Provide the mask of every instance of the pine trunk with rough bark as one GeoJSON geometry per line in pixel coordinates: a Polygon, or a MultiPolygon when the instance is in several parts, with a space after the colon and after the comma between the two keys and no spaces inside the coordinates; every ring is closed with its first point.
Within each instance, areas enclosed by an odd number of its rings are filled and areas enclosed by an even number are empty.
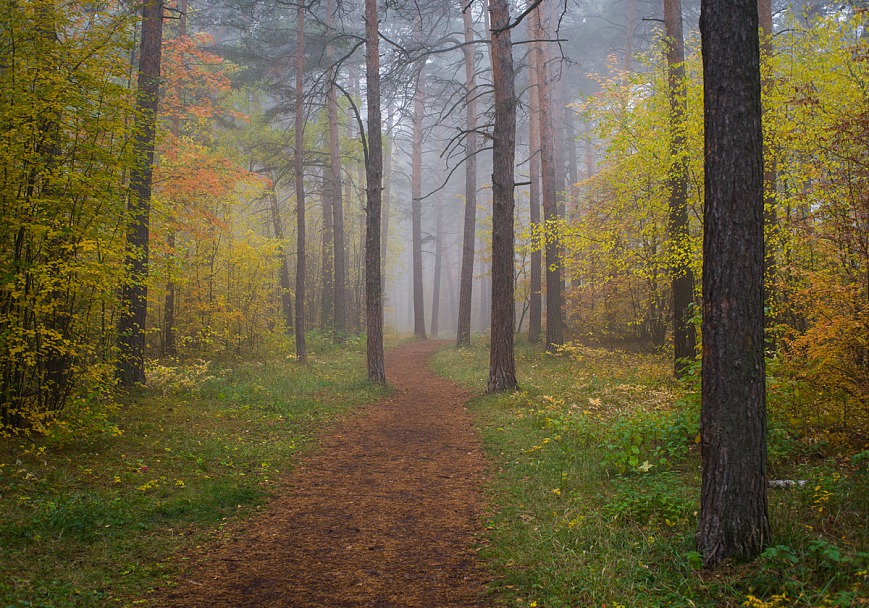
{"type": "Polygon", "coordinates": [[[465,140],[465,199],[458,313],[457,339],[456,343],[457,347],[470,346],[474,256],[475,252],[477,189],[477,137],[475,131],[477,127],[476,88],[476,73],[475,52],[472,43],[475,38],[470,8],[464,8],[464,0],[460,0],[463,7],[463,20],[465,45],[463,50],[466,80],[466,126],[467,134],[465,140]]]}
{"type": "Polygon", "coordinates": [[[116,374],[121,385],[128,386],[146,382],[144,366],[151,196],[156,126],[158,107],[163,20],[163,0],[144,0],[142,11],[142,27],[136,98],[136,124],[134,129],[133,150],[135,161],[130,177],[130,185],[125,266],[129,276],[122,289],[122,308],[118,324],[118,336],[119,356],[116,374]]]}
{"type": "MultiPolygon", "coordinates": [[[[177,355],[177,350],[175,326],[176,292],[176,286],[173,274],[175,264],[176,246],[176,237],[174,227],[167,227],[167,262],[169,279],[167,283],[164,301],[164,312],[162,332],[163,355],[173,356],[177,355]]],[[[178,38],[183,40],[187,35],[187,0],[179,0],[179,19],[178,38]]],[[[172,133],[175,138],[180,137],[180,122],[177,116],[172,119],[172,133]]]]}
{"type": "Polygon", "coordinates": [[[700,21],[703,59],[705,131],[705,197],[704,224],[702,401],[701,412],[702,483],[697,547],[709,568],[728,558],[750,558],[758,555],[770,541],[767,501],[763,289],[764,258],[763,171],[757,0],[702,0],[700,21]]]}
{"type": "Polygon", "coordinates": [[[424,69],[420,69],[417,79],[414,101],[412,144],[411,182],[412,258],[413,301],[414,317],[414,336],[418,339],[426,339],[423,279],[422,248],[422,233],[421,229],[422,215],[422,138],[425,97],[423,80],[424,76],[424,69]]]}
{"type": "Polygon", "coordinates": [[[380,255],[382,156],[379,56],[378,17],[376,0],[365,0],[366,32],[366,63],[368,147],[366,162],[366,223],[365,256],[367,343],[367,368],[369,381],[382,384],[386,383],[383,347],[383,314],[380,255]]]}
{"type": "MultiPolygon", "coordinates": [[[[345,240],[339,130],[337,92],[336,82],[338,75],[336,70],[333,66],[330,70],[327,98],[328,109],[330,161],[328,172],[330,186],[331,208],[333,217],[332,224],[333,282],[334,293],[333,298],[333,330],[339,338],[347,331],[346,278],[347,258],[345,240]]],[[[330,0],[327,4],[327,26],[330,31],[334,30],[334,3],[330,0]]],[[[330,43],[327,47],[327,55],[331,65],[334,60],[334,48],[330,43]]]]}
{"type": "MultiPolygon", "coordinates": [[[[529,177],[530,184],[529,201],[529,218],[533,229],[541,227],[540,191],[541,187],[540,154],[540,132],[539,79],[540,68],[538,64],[537,43],[532,45],[528,60],[529,64],[529,177]]],[[[528,340],[532,343],[538,343],[542,332],[542,252],[535,242],[530,257],[530,283],[528,340]]],[[[539,19],[529,18],[529,36],[533,39],[540,39],[539,19]]]]}
{"type": "Polygon", "coordinates": [[[668,93],[670,108],[670,139],[669,208],[668,229],[669,233],[674,347],[674,371],[677,377],[681,376],[695,355],[696,333],[691,318],[691,307],[694,296],[694,276],[688,261],[690,257],[689,253],[688,182],[688,163],[685,136],[685,118],[687,103],[684,79],[684,51],[681,0],[664,0],[665,31],[667,39],[668,93]]]}
{"type": "Polygon", "coordinates": [[[489,7],[493,31],[490,46],[494,95],[493,159],[492,185],[493,199],[492,228],[492,266],[491,270],[492,288],[490,365],[487,392],[514,390],[517,386],[513,348],[515,307],[514,296],[514,178],[516,111],[515,81],[511,39],[509,6],[507,0],[490,0],[489,7]]]}
{"type": "MultiPolygon", "coordinates": [[[[563,344],[564,338],[560,249],[560,242],[556,233],[558,216],[557,199],[558,192],[562,189],[561,176],[556,159],[555,147],[556,139],[554,131],[552,104],[552,86],[546,44],[541,42],[535,44],[538,72],[538,100],[540,111],[540,136],[542,204],[546,238],[544,247],[546,294],[546,327],[545,346],[547,351],[553,351],[563,344]]],[[[539,7],[530,13],[531,25],[538,39],[547,38],[548,34],[542,24],[542,17],[539,7]]]]}
{"type": "Polygon", "coordinates": [[[304,142],[303,89],[304,31],[304,7],[300,4],[297,11],[296,84],[295,101],[295,135],[294,168],[297,211],[297,256],[295,330],[297,360],[301,363],[306,363],[305,321],[306,261],[306,230],[303,151],[304,142]]]}

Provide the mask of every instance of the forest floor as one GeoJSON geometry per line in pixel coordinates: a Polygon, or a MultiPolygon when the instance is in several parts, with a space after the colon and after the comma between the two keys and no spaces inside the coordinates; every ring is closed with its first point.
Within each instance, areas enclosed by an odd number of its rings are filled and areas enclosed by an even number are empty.
{"type": "Polygon", "coordinates": [[[483,516],[485,460],[466,407],[468,392],[434,374],[428,368],[431,356],[443,343],[430,341],[409,343],[386,353],[386,367],[393,394],[358,410],[330,429],[320,441],[321,449],[308,457],[274,490],[274,499],[254,518],[228,526],[222,540],[190,556],[190,568],[155,604],[177,607],[393,607],[467,607],[483,605],[488,574],[477,557],[478,537],[483,516]]]}

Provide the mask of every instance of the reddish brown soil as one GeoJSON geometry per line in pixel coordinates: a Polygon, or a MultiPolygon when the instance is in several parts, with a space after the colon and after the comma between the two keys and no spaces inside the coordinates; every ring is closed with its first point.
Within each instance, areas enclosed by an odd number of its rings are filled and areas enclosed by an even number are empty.
{"type": "Polygon", "coordinates": [[[483,596],[487,577],[475,553],[475,534],[480,527],[484,465],[481,448],[464,405],[468,396],[463,390],[428,371],[428,362],[438,343],[416,341],[393,350],[386,355],[387,376],[396,393],[339,423],[321,441],[322,449],[300,463],[264,513],[247,522],[230,539],[210,549],[166,597],[165,605],[181,607],[329,607],[475,607],[487,604],[483,596]]]}

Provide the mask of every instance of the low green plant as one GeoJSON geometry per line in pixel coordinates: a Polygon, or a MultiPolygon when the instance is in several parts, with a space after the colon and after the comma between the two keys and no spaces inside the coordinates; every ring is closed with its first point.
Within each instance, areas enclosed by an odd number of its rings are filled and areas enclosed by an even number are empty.
{"type": "MultiPolygon", "coordinates": [[[[751,606],[759,608],[799,605],[855,605],[869,598],[867,553],[869,533],[869,477],[862,452],[850,458],[806,458],[810,443],[776,417],[771,424],[770,445],[777,471],[807,483],[768,491],[773,544],[754,563],[726,563],[713,572],[704,571],[694,544],[700,500],[699,407],[699,372],[680,384],[670,380],[671,362],[668,358],[569,345],[553,356],[520,342],[515,352],[521,392],[480,396],[469,403],[494,472],[487,492],[492,505],[481,554],[493,570],[492,598],[496,605],[554,607],[583,606],[751,606]]],[[[483,393],[489,353],[481,346],[468,349],[444,349],[434,363],[438,372],[483,393]]]]}
{"type": "Polygon", "coordinates": [[[300,451],[314,447],[313,437],[333,418],[352,407],[374,400],[386,390],[366,383],[362,348],[354,343],[309,350],[309,364],[302,367],[279,350],[259,361],[235,361],[230,364],[168,361],[149,363],[149,387],[131,392],[102,424],[60,426],[47,436],[0,439],[0,561],[4,575],[0,580],[0,606],[87,606],[126,605],[145,600],[149,589],[166,584],[181,573],[185,564],[174,557],[213,539],[227,522],[253,512],[267,500],[279,477],[291,469],[300,451]]]}

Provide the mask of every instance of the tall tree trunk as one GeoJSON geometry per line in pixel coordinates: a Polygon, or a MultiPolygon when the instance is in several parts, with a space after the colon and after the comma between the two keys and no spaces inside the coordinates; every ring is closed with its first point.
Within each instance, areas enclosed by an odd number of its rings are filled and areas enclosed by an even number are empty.
{"type": "Polygon", "coordinates": [[[669,231],[674,348],[674,373],[680,377],[695,354],[696,335],[694,326],[691,322],[690,308],[694,298],[694,277],[689,262],[689,224],[687,200],[688,167],[685,137],[685,118],[687,103],[684,79],[684,50],[682,26],[681,0],[664,0],[664,16],[667,41],[668,93],[670,108],[670,132],[669,211],[668,227],[669,231]]]}
{"type": "Polygon", "coordinates": [[[517,386],[513,348],[514,340],[513,326],[515,313],[514,290],[514,182],[516,103],[509,7],[508,0],[491,0],[489,4],[492,25],[491,56],[494,95],[493,162],[492,185],[493,194],[492,235],[492,292],[490,364],[487,392],[514,390],[517,386]]]}
{"type": "MultiPolygon", "coordinates": [[[[164,314],[162,331],[163,337],[163,355],[173,356],[177,354],[175,326],[176,292],[176,286],[174,278],[176,246],[176,236],[174,226],[167,227],[167,256],[168,278],[164,303],[164,314]]],[[[179,0],[179,20],[178,37],[182,39],[187,36],[187,0],[179,0]]],[[[172,122],[172,129],[174,137],[180,137],[180,128],[179,119],[176,115],[172,122]]]]}
{"type": "Polygon", "coordinates": [[[704,229],[702,403],[701,407],[702,487],[697,545],[707,567],[731,557],[748,558],[758,555],[769,541],[770,529],[767,513],[766,432],[763,301],[763,169],[757,0],[702,0],[700,21],[703,59],[705,130],[705,194],[704,229]]]}
{"type": "Polygon", "coordinates": [[[303,152],[304,142],[303,88],[304,32],[304,7],[300,4],[297,10],[296,86],[295,99],[295,135],[294,168],[297,209],[297,251],[295,331],[297,360],[301,363],[306,363],[305,322],[306,258],[305,192],[304,187],[303,152]]]}
{"type": "Polygon", "coordinates": [[[434,339],[438,334],[440,296],[440,289],[442,280],[442,257],[443,253],[442,249],[443,241],[442,201],[440,198],[436,202],[435,260],[432,297],[431,320],[431,335],[434,339]]]}
{"type": "Polygon", "coordinates": [[[477,189],[477,137],[475,131],[477,127],[476,88],[476,75],[475,52],[472,44],[475,38],[470,7],[464,8],[464,0],[460,0],[463,10],[464,39],[466,43],[463,48],[466,82],[466,126],[467,134],[465,140],[465,200],[459,297],[457,336],[456,347],[470,346],[474,256],[475,252],[477,189]]]}
{"type": "Polygon", "coordinates": [[[366,64],[368,143],[366,166],[366,268],[367,369],[369,382],[386,384],[383,347],[383,313],[380,259],[382,157],[378,23],[377,0],[365,0],[366,32],[366,64]]]}
{"type": "MultiPolygon", "coordinates": [[[[333,326],[336,336],[342,336],[347,330],[347,308],[346,297],[347,293],[346,280],[347,257],[345,239],[339,131],[338,130],[338,110],[336,81],[338,76],[337,70],[333,65],[330,69],[327,104],[328,108],[330,163],[328,173],[330,184],[331,206],[333,215],[332,228],[332,251],[334,259],[333,268],[333,326]]],[[[327,3],[327,26],[330,32],[334,31],[334,1],[330,0],[327,3]]],[[[327,47],[327,55],[331,66],[334,61],[334,49],[330,43],[327,47]]]]}
{"type": "Polygon", "coordinates": [[[123,287],[122,296],[123,305],[118,324],[119,356],[117,375],[119,382],[126,386],[146,382],[144,365],[150,214],[151,194],[161,58],[163,15],[163,0],[144,0],[142,12],[142,37],[139,60],[136,101],[137,110],[133,144],[135,163],[130,174],[129,219],[127,227],[127,247],[125,263],[129,276],[123,287]]]}
{"type": "MultiPolygon", "coordinates": [[[[540,162],[540,113],[539,94],[540,84],[539,80],[540,70],[538,51],[539,43],[533,43],[529,55],[529,152],[530,156],[529,165],[530,188],[529,199],[529,212],[533,235],[538,234],[542,228],[540,202],[541,179],[540,162]]],[[[533,242],[533,247],[530,257],[530,286],[528,340],[533,344],[540,340],[542,325],[542,253],[538,242],[533,242]]],[[[533,40],[539,40],[541,36],[539,25],[539,18],[529,18],[529,37],[533,40]]],[[[533,236],[534,241],[539,240],[533,236]]]]}
{"type": "Polygon", "coordinates": [[[270,204],[270,214],[275,238],[280,244],[280,256],[279,279],[282,315],[286,333],[290,333],[293,326],[293,311],[290,275],[284,240],[283,224],[280,213],[279,201],[276,192],[276,186],[274,174],[270,174],[271,187],[269,191],[270,204]]]}
{"type": "MultiPolygon", "coordinates": [[[[552,88],[546,44],[541,42],[534,45],[537,56],[538,78],[538,100],[540,111],[540,135],[542,202],[545,230],[546,324],[546,350],[553,351],[563,343],[562,283],[561,278],[560,241],[556,233],[558,216],[557,196],[561,188],[561,173],[556,162],[552,101],[552,88]]],[[[529,16],[532,29],[536,32],[536,38],[540,39],[548,37],[548,32],[543,28],[541,10],[539,6],[529,16]]]]}
{"type": "Polygon", "coordinates": [[[633,42],[635,30],[636,12],[635,8],[636,0],[629,0],[628,4],[626,26],[626,39],[624,63],[623,63],[625,72],[630,72],[632,67],[633,51],[633,42]]]}
{"type": "Polygon", "coordinates": [[[569,200],[570,206],[568,211],[565,215],[566,219],[574,216],[579,202],[579,190],[577,185],[579,181],[578,163],[576,146],[577,140],[574,111],[569,105],[567,86],[562,82],[562,101],[563,117],[565,128],[565,148],[567,156],[567,172],[569,183],[567,190],[569,194],[569,200]]]}
{"type": "Polygon", "coordinates": [[[390,103],[387,108],[386,129],[387,136],[385,138],[388,144],[387,149],[384,155],[384,182],[382,194],[381,250],[381,284],[385,291],[386,281],[386,274],[388,251],[388,243],[391,197],[392,173],[392,147],[389,143],[393,125],[392,107],[390,103]]]}
{"type": "MultiPolygon", "coordinates": [[[[424,89],[424,65],[420,68],[417,78],[414,100],[414,107],[412,132],[411,194],[412,198],[411,207],[412,231],[412,273],[414,316],[414,336],[418,339],[426,339],[423,281],[422,246],[422,234],[421,230],[422,212],[422,147],[425,94],[424,89]]],[[[421,31],[417,31],[417,37],[422,38],[421,31]]],[[[420,22],[417,27],[421,30],[422,26],[420,22]]]]}
{"type": "Polygon", "coordinates": [[[321,201],[323,220],[323,228],[321,242],[321,279],[320,326],[323,331],[334,330],[334,296],[335,292],[334,279],[334,213],[332,208],[333,198],[331,190],[334,182],[330,178],[330,167],[324,168],[321,201]]]}

